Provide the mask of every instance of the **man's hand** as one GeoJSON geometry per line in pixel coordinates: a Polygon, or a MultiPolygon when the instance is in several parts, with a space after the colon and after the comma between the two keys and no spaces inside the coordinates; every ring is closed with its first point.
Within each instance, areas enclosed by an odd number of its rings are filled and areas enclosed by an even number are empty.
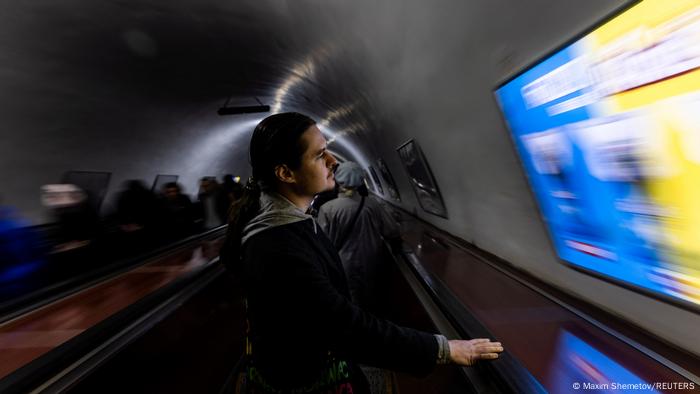
{"type": "Polygon", "coordinates": [[[503,348],[500,342],[492,342],[488,339],[484,338],[477,338],[479,339],[465,340],[449,340],[450,357],[452,362],[459,365],[470,366],[474,365],[479,360],[483,360],[498,359],[498,353],[503,352],[503,348]]]}

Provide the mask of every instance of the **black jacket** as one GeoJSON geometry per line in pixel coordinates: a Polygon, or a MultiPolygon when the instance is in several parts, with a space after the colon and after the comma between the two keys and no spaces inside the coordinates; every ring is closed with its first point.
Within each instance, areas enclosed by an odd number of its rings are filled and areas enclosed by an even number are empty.
{"type": "Polygon", "coordinates": [[[408,328],[401,327],[365,312],[351,303],[347,284],[339,257],[332,244],[317,225],[311,219],[272,228],[254,235],[244,244],[243,252],[254,363],[266,380],[280,387],[294,387],[314,380],[323,368],[329,351],[341,358],[359,363],[421,375],[429,373],[433,368],[437,359],[438,345],[434,335],[408,328]]]}

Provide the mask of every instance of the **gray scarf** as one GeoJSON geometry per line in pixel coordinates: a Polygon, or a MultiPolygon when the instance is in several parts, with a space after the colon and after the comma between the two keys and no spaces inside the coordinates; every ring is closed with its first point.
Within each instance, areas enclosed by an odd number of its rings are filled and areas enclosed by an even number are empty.
{"type": "Polygon", "coordinates": [[[260,209],[257,214],[244,228],[241,242],[241,246],[252,236],[263,231],[279,226],[310,219],[314,222],[314,232],[316,232],[316,224],[312,216],[307,214],[283,196],[275,192],[262,192],[260,198],[260,209]]]}

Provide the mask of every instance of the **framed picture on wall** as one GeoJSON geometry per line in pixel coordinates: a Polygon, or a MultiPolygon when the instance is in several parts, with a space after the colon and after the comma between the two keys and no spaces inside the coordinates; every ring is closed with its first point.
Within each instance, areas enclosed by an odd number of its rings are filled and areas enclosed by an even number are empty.
{"type": "Polygon", "coordinates": [[[111,172],[91,171],[84,171],[72,170],[64,173],[61,179],[61,183],[75,185],[85,192],[88,197],[88,201],[91,207],[97,212],[98,212],[106,195],[111,177],[111,172]]]}
{"type": "Polygon", "coordinates": [[[155,178],[152,187],[151,191],[154,192],[158,193],[166,183],[177,182],[179,176],[177,175],[158,174],[155,178]]]}
{"type": "Polygon", "coordinates": [[[395,200],[400,202],[401,201],[399,192],[393,177],[386,164],[383,159],[379,158],[377,161],[377,167],[382,178],[386,184],[390,197],[395,200]]]}
{"type": "Polygon", "coordinates": [[[412,139],[399,147],[397,151],[405,168],[421,208],[425,211],[440,217],[447,218],[447,212],[442,197],[430,168],[422,151],[416,141],[412,139]]]}

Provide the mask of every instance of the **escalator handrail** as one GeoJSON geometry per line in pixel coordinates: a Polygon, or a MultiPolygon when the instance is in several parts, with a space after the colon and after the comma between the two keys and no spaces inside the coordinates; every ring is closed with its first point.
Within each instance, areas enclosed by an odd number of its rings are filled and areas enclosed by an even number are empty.
{"type": "MultiPolygon", "coordinates": [[[[70,369],[67,379],[76,380],[87,374],[103,362],[158,322],[165,318],[172,310],[163,307],[177,304],[182,298],[185,291],[192,287],[201,288],[202,284],[208,283],[226,270],[217,257],[183,275],[102,321],[87,329],[79,335],[60,345],[1,379],[0,384],[0,391],[4,394],[24,393],[33,390],[63,374],[66,369],[70,369]],[[102,344],[112,343],[125,334],[129,335],[128,340],[119,342],[116,346],[106,347],[102,344]],[[163,309],[164,313],[155,314],[153,313],[163,309]],[[92,358],[84,358],[92,352],[92,358]],[[93,351],[102,348],[97,354],[93,351]],[[147,315],[148,319],[142,320],[147,315]]],[[[57,382],[65,385],[64,377],[60,377],[57,382]]],[[[187,294],[188,298],[193,295],[191,291],[187,294]]]]}
{"type": "MultiPolygon", "coordinates": [[[[400,255],[446,318],[456,330],[462,338],[475,338],[480,337],[495,338],[490,332],[457,298],[441,280],[426,270],[418,257],[405,245],[400,255]]],[[[538,394],[547,392],[540,382],[513,356],[507,350],[500,355],[498,360],[486,363],[478,363],[475,368],[487,375],[497,379],[497,386],[507,392],[527,394],[538,394]]]]}
{"type": "Polygon", "coordinates": [[[173,252],[179,248],[185,247],[189,244],[225,231],[228,225],[223,225],[204,232],[187,237],[149,251],[137,256],[118,261],[96,270],[83,275],[71,278],[20,297],[0,303],[0,324],[1,324],[73,294],[146,263],[157,256],[173,252]]]}

